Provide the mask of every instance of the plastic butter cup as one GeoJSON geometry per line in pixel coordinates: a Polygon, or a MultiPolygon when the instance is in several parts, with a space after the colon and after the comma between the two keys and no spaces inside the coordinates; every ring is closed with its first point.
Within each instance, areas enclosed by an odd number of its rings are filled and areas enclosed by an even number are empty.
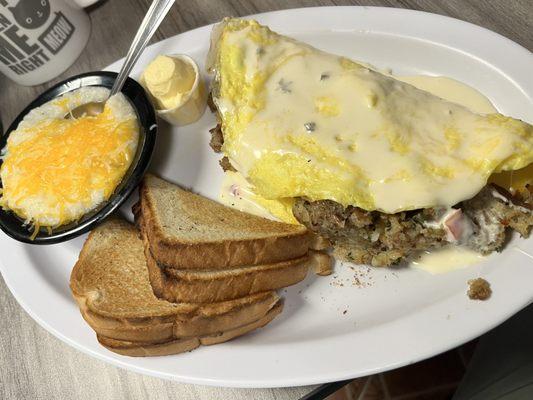
{"type": "Polygon", "coordinates": [[[155,108],[158,116],[171,124],[178,126],[184,126],[192,123],[198,120],[203,114],[205,110],[207,102],[207,92],[197,64],[191,57],[181,54],[170,54],[164,56],[179,60],[187,64],[192,67],[194,75],[194,82],[188,91],[181,93],[181,97],[177,105],[171,108],[161,108],[161,103],[150,90],[146,82],[145,75],[146,71],[141,75],[140,82],[145,89],[155,108]]]}

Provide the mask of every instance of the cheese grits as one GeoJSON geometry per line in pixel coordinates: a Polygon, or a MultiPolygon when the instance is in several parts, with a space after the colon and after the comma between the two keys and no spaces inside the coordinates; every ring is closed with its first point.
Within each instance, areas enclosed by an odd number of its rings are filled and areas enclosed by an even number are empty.
{"type": "Polygon", "coordinates": [[[6,147],[2,151],[3,162],[0,171],[0,175],[3,186],[0,201],[2,208],[12,211],[27,223],[34,226],[34,235],[42,227],[54,228],[78,220],[85,214],[109,199],[130,166],[138,146],[139,130],[136,114],[133,108],[122,94],[114,96],[107,101],[104,112],[96,116],[84,116],[77,119],[64,119],[65,115],[74,108],[88,102],[105,100],[108,95],[108,89],[96,87],[86,87],[67,93],[29,112],[8,139],[6,147]]]}

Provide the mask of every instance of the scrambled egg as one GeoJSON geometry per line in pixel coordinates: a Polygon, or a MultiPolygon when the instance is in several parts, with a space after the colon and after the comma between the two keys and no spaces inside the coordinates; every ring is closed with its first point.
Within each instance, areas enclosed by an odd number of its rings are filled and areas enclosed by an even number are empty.
{"type": "Polygon", "coordinates": [[[219,111],[224,135],[223,151],[236,169],[246,177],[258,195],[271,202],[302,196],[311,200],[330,199],[343,204],[389,213],[436,206],[451,206],[478,193],[493,173],[520,169],[533,162],[533,128],[530,124],[499,114],[478,114],[348,59],[320,51],[290,38],[275,33],[254,21],[228,19],[214,29],[208,67],[215,73],[213,96],[219,111]]]}
{"type": "Polygon", "coordinates": [[[36,226],[35,234],[40,226],[55,227],[77,220],[111,196],[132,162],[137,147],[139,130],[134,110],[122,95],[115,96],[107,102],[104,112],[94,117],[84,117],[76,119],[62,119],[66,112],[84,101],[98,100],[107,94],[100,89],[89,88],[65,95],[32,111],[9,137],[0,171],[3,188],[0,204],[4,209],[10,209],[27,222],[36,226]]]}

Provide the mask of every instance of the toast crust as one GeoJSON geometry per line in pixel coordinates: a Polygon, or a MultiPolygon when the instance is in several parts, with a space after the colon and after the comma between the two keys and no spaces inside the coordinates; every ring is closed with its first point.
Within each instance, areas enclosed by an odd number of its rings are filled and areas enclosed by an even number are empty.
{"type": "Polygon", "coordinates": [[[140,344],[136,346],[132,345],[132,342],[116,340],[101,335],[97,335],[97,339],[100,344],[109,350],[120,355],[136,357],[163,356],[177,354],[194,350],[200,346],[200,342],[198,338],[179,339],[162,343],[151,344],[147,343],[140,344]]]}
{"type": "Polygon", "coordinates": [[[145,244],[145,253],[152,287],[156,296],[171,302],[206,303],[225,301],[240,298],[248,295],[290,286],[303,280],[307,274],[309,268],[310,260],[307,256],[291,261],[262,266],[256,266],[225,271],[220,273],[213,273],[201,271],[176,270],[172,268],[166,268],[159,266],[153,257],[150,248],[145,244]]]}
{"type": "Polygon", "coordinates": [[[298,258],[306,254],[313,240],[312,234],[301,225],[292,225],[269,220],[229,208],[186,191],[174,185],[176,196],[185,196],[192,209],[208,209],[214,214],[220,215],[216,223],[222,221],[231,222],[239,221],[244,232],[247,227],[253,230],[247,239],[237,239],[229,236],[224,240],[191,240],[187,238],[185,233],[179,238],[170,235],[162,228],[163,224],[157,212],[157,205],[152,192],[153,188],[158,185],[172,185],[152,175],[147,175],[143,180],[139,188],[140,198],[140,204],[133,209],[136,221],[142,216],[153,256],[160,264],[177,269],[211,270],[216,269],[226,269],[241,266],[267,264],[298,258]]]}
{"type": "Polygon", "coordinates": [[[165,342],[156,343],[140,341],[134,341],[118,340],[107,337],[103,335],[97,334],[97,338],[100,343],[109,350],[122,355],[131,356],[161,356],[181,353],[193,350],[201,345],[211,345],[225,342],[264,326],[270,322],[282,311],[283,307],[282,303],[278,303],[263,317],[255,321],[227,331],[200,337],[172,340],[165,342]]]}

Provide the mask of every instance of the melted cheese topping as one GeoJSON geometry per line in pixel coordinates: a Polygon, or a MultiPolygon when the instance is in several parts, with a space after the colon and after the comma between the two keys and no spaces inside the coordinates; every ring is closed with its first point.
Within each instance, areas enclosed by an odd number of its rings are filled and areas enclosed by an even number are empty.
{"type": "Polygon", "coordinates": [[[451,78],[442,76],[413,75],[415,76],[392,76],[403,82],[411,84],[417,88],[428,92],[445,100],[464,106],[474,112],[484,114],[497,113],[497,110],[487,97],[477,90],[466,84],[451,78]]]}
{"type": "Polygon", "coordinates": [[[108,100],[104,112],[94,117],[84,117],[77,119],[62,119],[69,107],[69,101],[66,97],[55,100],[42,110],[59,110],[53,118],[41,117],[38,109],[9,136],[6,153],[0,172],[3,186],[3,191],[0,203],[3,208],[12,210],[23,219],[38,226],[59,226],[76,220],[111,196],[132,162],[137,146],[139,129],[134,111],[125,98],[121,95],[108,100]]]}
{"type": "MultiPolygon", "coordinates": [[[[409,83],[418,88],[429,92],[444,99],[464,106],[477,113],[496,113],[497,111],[491,102],[483,94],[469,86],[450,78],[439,76],[402,76],[395,78],[404,82],[409,83]]],[[[533,184],[533,163],[528,166],[518,170],[505,171],[491,175],[488,181],[496,184],[512,193],[527,191],[527,185],[533,184]]]]}
{"type": "Polygon", "coordinates": [[[410,264],[417,268],[433,274],[440,274],[449,272],[464,268],[481,262],[486,258],[480,254],[472,250],[465,247],[452,245],[444,248],[424,252],[415,260],[410,264]]]}
{"type": "MultiPolygon", "coordinates": [[[[297,223],[291,211],[293,202],[290,198],[280,201],[264,199],[256,194],[255,190],[247,180],[238,172],[227,171],[220,192],[220,201],[224,204],[246,212],[268,218],[274,218],[289,223],[297,223]]],[[[473,111],[481,113],[492,113],[498,111],[482,93],[467,85],[448,77],[416,75],[418,76],[403,76],[394,78],[409,83],[418,88],[429,92],[446,100],[455,102],[469,108],[473,111]]],[[[515,187],[523,187],[533,178],[533,163],[529,167],[520,170],[491,175],[491,180],[506,188],[515,187]],[[509,178],[511,182],[504,180],[509,178]]],[[[432,268],[435,257],[431,255],[427,255],[418,260],[423,269],[428,258],[430,267],[432,268]]],[[[458,253],[451,256],[460,263],[464,263],[458,253]]]]}
{"type": "Polygon", "coordinates": [[[214,100],[219,108],[225,137],[223,150],[233,164],[251,183],[259,195],[270,200],[303,196],[311,200],[330,199],[345,205],[355,205],[367,210],[379,210],[388,213],[437,206],[450,206],[477,194],[492,173],[525,167],[533,161],[533,126],[499,114],[479,114],[345,58],[329,54],[275,33],[253,21],[231,19],[224,22],[215,32],[211,58],[215,74],[214,100]]]}

